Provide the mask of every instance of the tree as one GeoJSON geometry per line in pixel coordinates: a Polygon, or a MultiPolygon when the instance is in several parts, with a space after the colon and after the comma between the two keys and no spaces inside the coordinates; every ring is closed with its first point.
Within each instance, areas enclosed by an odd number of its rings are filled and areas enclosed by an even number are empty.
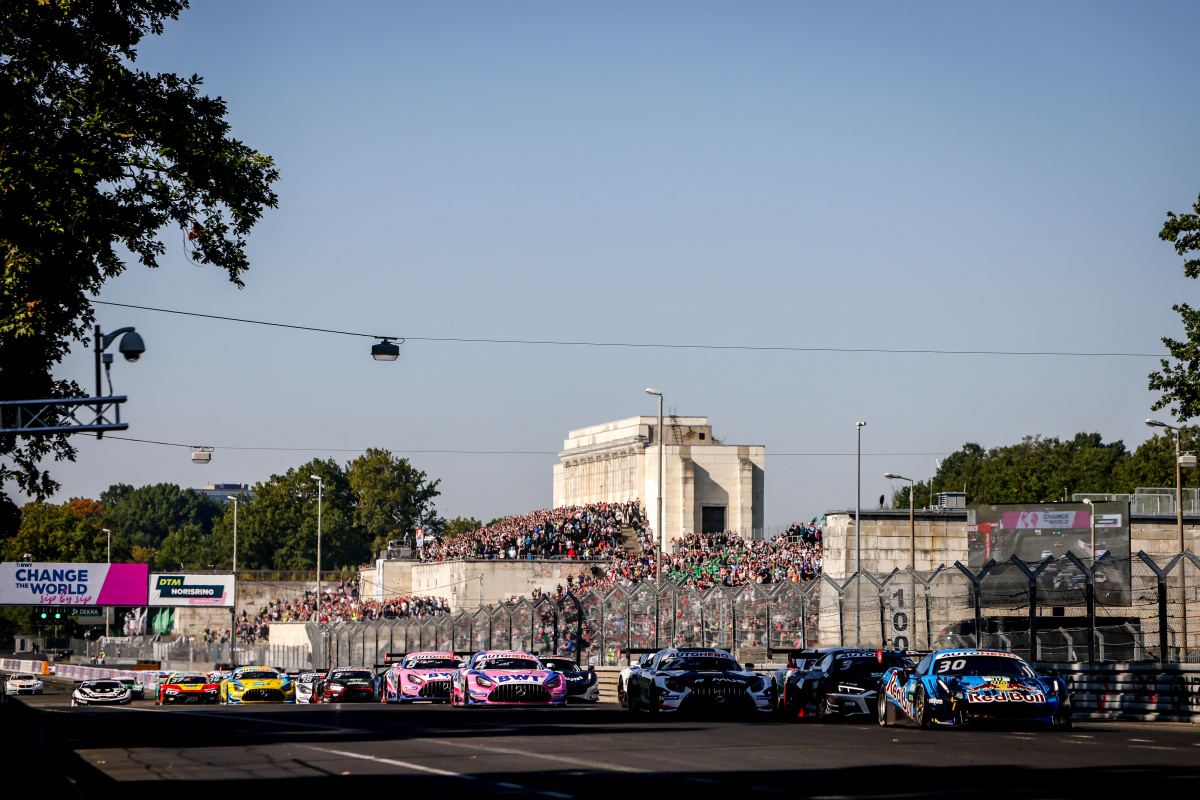
{"type": "MultiPolygon", "coordinates": [[[[1200,310],[1193,309],[1186,302],[1172,307],[1180,316],[1184,326],[1186,339],[1181,341],[1164,336],[1162,340],[1176,363],[1172,364],[1168,359],[1161,359],[1161,370],[1149,374],[1149,389],[1164,392],[1152,407],[1155,411],[1175,404],[1172,414],[1181,422],[1200,417],[1200,310]]],[[[1189,254],[1200,254],[1200,198],[1193,205],[1193,213],[1179,215],[1169,212],[1159,235],[1162,240],[1172,242],[1178,255],[1185,258],[1184,274],[1193,279],[1200,277],[1200,258],[1188,258],[1189,254]]]]}
{"type": "Polygon", "coordinates": [[[433,511],[433,501],[440,493],[437,488],[441,480],[428,481],[425,472],[415,469],[407,459],[396,457],[386,450],[371,447],[364,454],[348,463],[346,471],[350,486],[357,498],[354,514],[354,522],[372,541],[372,550],[386,549],[389,540],[400,539],[405,534],[423,525],[437,536],[445,524],[433,511]]]}
{"type": "MultiPolygon", "coordinates": [[[[271,186],[279,177],[272,160],[230,136],[224,100],[201,94],[202,78],[143,72],[134,68],[137,46],[146,35],[156,35],[187,6],[186,0],[15,0],[0,7],[0,76],[4,100],[0,108],[0,266],[4,291],[0,293],[0,400],[86,396],[76,383],[54,379],[52,372],[74,342],[86,341],[94,315],[88,296],[126,269],[125,252],[151,268],[166,251],[160,232],[170,224],[186,232],[189,261],[222,269],[238,287],[247,268],[246,237],[265,209],[278,203],[271,186]]],[[[67,436],[0,437],[0,506],[11,506],[5,487],[13,481],[23,493],[43,500],[59,486],[40,465],[45,459],[74,459],[75,451],[67,436]]]]}
{"type": "MultiPolygon", "coordinates": [[[[68,562],[106,562],[108,539],[103,530],[105,526],[102,506],[94,500],[74,499],[58,505],[34,500],[22,507],[22,521],[18,534],[5,542],[0,560],[9,561],[24,560],[28,554],[35,561],[68,562]]],[[[131,555],[130,545],[120,533],[114,531],[112,539],[112,562],[129,562],[131,555]]]]}
{"type": "Polygon", "coordinates": [[[134,546],[157,549],[168,536],[185,526],[195,526],[204,534],[211,533],[214,521],[224,513],[221,504],[196,490],[165,483],[133,488],[120,484],[110,487],[101,497],[119,500],[107,508],[105,516],[113,529],[119,531],[134,546]]]}
{"type": "Polygon", "coordinates": [[[451,520],[447,521],[444,528],[444,532],[446,536],[452,538],[465,533],[480,529],[484,525],[479,520],[458,516],[451,520]]]}

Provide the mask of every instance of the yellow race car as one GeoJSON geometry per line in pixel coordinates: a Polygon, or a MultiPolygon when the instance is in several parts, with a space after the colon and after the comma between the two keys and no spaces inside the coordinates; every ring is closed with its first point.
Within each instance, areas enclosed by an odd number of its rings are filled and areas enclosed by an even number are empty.
{"type": "Polygon", "coordinates": [[[270,667],[249,666],[236,669],[220,686],[221,704],[266,703],[294,703],[296,695],[295,684],[289,677],[270,667]]]}

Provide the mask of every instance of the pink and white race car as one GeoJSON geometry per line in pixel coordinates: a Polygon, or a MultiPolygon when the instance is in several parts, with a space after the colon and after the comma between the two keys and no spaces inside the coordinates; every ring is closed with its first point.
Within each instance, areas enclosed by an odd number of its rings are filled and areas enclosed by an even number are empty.
{"type": "MultiPolygon", "coordinates": [[[[451,679],[454,671],[462,666],[462,661],[451,652],[419,652],[405,655],[384,674],[384,682],[381,700],[386,703],[399,703],[423,701],[446,702],[450,697],[451,679]]],[[[389,662],[394,654],[388,654],[389,662]]]]}
{"type": "Polygon", "coordinates": [[[451,705],[462,707],[478,705],[565,705],[568,684],[562,675],[548,669],[532,654],[519,651],[484,651],[475,654],[468,665],[457,670],[452,678],[451,693],[451,705]]]}

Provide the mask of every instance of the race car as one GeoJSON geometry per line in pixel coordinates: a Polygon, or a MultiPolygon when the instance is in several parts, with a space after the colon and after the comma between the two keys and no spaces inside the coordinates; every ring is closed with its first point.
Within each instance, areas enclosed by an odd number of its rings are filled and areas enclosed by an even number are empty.
{"type": "Polygon", "coordinates": [[[911,667],[913,663],[903,651],[838,647],[821,650],[807,671],[792,676],[784,686],[786,700],[782,705],[784,712],[821,721],[834,717],[848,717],[856,715],[875,715],[880,681],[887,669],[911,667]]]}
{"type": "Polygon", "coordinates": [[[463,666],[462,660],[450,652],[418,652],[404,655],[384,673],[381,700],[386,703],[401,703],[419,701],[447,702],[450,698],[452,677],[455,671],[463,666]]]}
{"type": "Polygon", "coordinates": [[[630,673],[626,690],[626,707],[629,711],[668,712],[677,711],[743,713],[772,713],[774,706],[774,692],[771,679],[757,674],[748,665],[743,667],[726,651],[713,648],[668,648],[658,652],[648,665],[630,673]]]}
{"type": "Polygon", "coordinates": [[[323,671],[309,671],[300,673],[295,679],[296,693],[296,703],[302,704],[319,703],[322,683],[327,673],[323,671]]]}
{"type": "Polygon", "coordinates": [[[629,676],[636,670],[646,667],[653,659],[658,651],[650,651],[642,654],[637,661],[628,665],[619,673],[617,687],[617,698],[619,703],[624,704],[626,699],[626,688],[628,685],[629,676]]]}
{"type": "Polygon", "coordinates": [[[588,702],[599,702],[599,682],[598,677],[594,669],[583,670],[573,659],[565,657],[540,657],[540,661],[548,669],[563,675],[567,682],[567,701],[576,700],[588,702]]]}
{"type": "Polygon", "coordinates": [[[155,705],[178,704],[217,704],[220,698],[220,685],[211,681],[209,677],[202,673],[172,673],[158,688],[155,700],[155,705]]]}
{"type": "Polygon", "coordinates": [[[330,669],[321,684],[320,702],[325,703],[350,702],[374,702],[376,698],[376,677],[370,669],[345,667],[330,669]]]}
{"type": "Polygon", "coordinates": [[[922,728],[963,726],[982,721],[1034,722],[1061,728],[1071,727],[1072,707],[1067,683],[1058,677],[1041,677],[1021,658],[1008,652],[970,649],[937,651],[927,656],[915,667],[889,669],[883,676],[878,692],[883,701],[878,704],[877,717],[879,724],[912,723],[922,728]]]}
{"type": "Polygon", "coordinates": [[[467,665],[454,671],[451,681],[451,706],[461,707],[483,705],[564,705],[568,683],[561,674],[545,668],[536,656],[523,651],[484,651],[475,654],[467,665]]]}
{"type": "Polygon", "coordinates": [[[772,681],[775,694],[775,709],[777,713],[798,717],[798,682],[825,651],[817,649],[788,651],[786,666],[774,671],[772,681]]]}
{"type": "Polygon", "coordinates": [[[129,705],[132,701],[132,696],[129,690],[119,681],[110,679],[90,680],[81,682],[73,692],[71,702],[71,706],[112,705],[129,705]]]}
{"type": "Polygon", "coordinates": [[[6,679],[4,686],[5,693],[10,695],[31,694],[29,695],[42,694],[44,686],[42,680],[33,674],[13,674],[6,679]]]}
{"type": "Polygon", "coordinates": [[[257,666],[249,666],[235,669],[227,680],[220,683],[220,696],[222,704],[263,703],[277,702],[284,703],[294,703],[296,695],[295,684],[285,675],[272,668],[257,666]]]}
{"type": "Polygon", "coordinates": [[[145,695],[145,687],[143,683],[137,679],[125,677],[115,678],[129,690],[133,699],[138,700],[144,699],[145,695]]]}

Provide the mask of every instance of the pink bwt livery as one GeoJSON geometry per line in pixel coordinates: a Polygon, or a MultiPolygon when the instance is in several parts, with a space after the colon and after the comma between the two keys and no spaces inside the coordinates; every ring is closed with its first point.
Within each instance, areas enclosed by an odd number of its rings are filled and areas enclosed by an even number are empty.
{"type": "Polygon", "coordinates": [[[496,705],[564,705],[566,701],[567,683],[561,674],[546,669],[536,656],[522,651],[486,651],[475,654],[470,663],[454,673],[451,690],[451,704],[455,706],[496,705]]]}
{"type": "Polygon", "coordinates": [[[401,703],[419,701],[445,702],[450,699],[452,677],[455,671],[462,666],[462,661],[451,652],[419,652],[405,655],[402,660],[386,672],[381,700],[386,703],[401,703]]]}

